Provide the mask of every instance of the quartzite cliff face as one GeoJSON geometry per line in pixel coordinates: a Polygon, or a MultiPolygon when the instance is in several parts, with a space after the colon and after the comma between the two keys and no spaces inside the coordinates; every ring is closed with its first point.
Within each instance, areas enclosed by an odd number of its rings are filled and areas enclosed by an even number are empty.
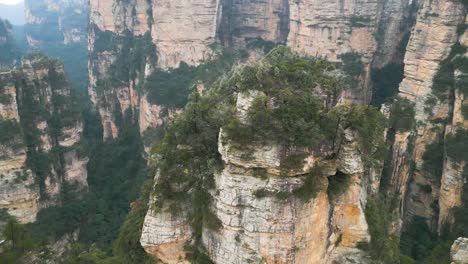
{"type": "MultiPolygon", "coordinates": [[[[158,71],[174,71],[183,62],[189,65],[198,65],[212,58],[217,47],[239,49],[259,40],[285,44],[303,55],[323,57],[347,65],[362,65],[362,71],[350,71],[357,84],[343,95],[342,101],[369,102],[372,88],[371,72],[392,63],[404,64],[404,78],[399,87],[400,96],[409,100],[415,111],[415,129],[388,128],[389,141],[392,145],[391,154],[387,160],[385,185],[381,188],[400,199],[397,232],[415,216],[423,216],[434,231],[447,221],[452,221],[450,212],[453,207],[460,206],[463,187],[462,165],[445,154],[440,160],[442,173],[435,177],[424,168],[425,153],[429,146],[442,142],[466,125],[462,112],[465,97],[461,91],[454,88],[447,98],[439,98],[433,88],[434,80],[448,57],[452,46],[457,43],[466,47],[466,33],[460,31],[459,25],[466,23],[466,8],[461,2],[449,0],[354,1],[274,0],[269,1],[201,0],[186,2],[133,0],[128,2],[105,0],[90,0],[91,30],[88,41],[91,54],[89,65],[89,92],[102,120],[105,138],[118,137],[118,120],[132,110],[142,131],[160,126],[168,112],[165,106],[149,102],[145,90],[139,89],[151,73],[158,71]],[[124,73],[130,77],[112,82],[113,71],[122,61],[122,50],[134,54],[136,41],[142,41],[149,51],[124,73]]],[[[324,192],[308,204],[301,204],[296,201],[278,202],[272,198],[256,199],[251,193],[261,186],[272,190],[290,188],[296,183],[295,177],[284,179],[270,175],[268,185],[252,177],[249,166],[229,155],[220,142],[220,152],[226,164],[223,172],[216,176],[216,189],[214,211],[223,223],[222,231],[216,234],[204,233],[204,244],[215,263],[244,263],[250,260],[269,263],[318,263],[335,260],[355,250],[356,241],[368,239],[367,224],[362,213],[368,194],[379,190],[380,176],[364,178],[358,173],[346,194],[331,203],[324,192]],[[340,206],[349,212],[353,219],[338,215],[340,206]],[[285,241],[284,247],[273,246],[275,239],[285,241]],[[277,220],[272,227],[268,219],[277,220]],[[306,239],[300,234],[311,234],[306,239]],[[342,242],[335,244],[339,236],[342,242]],[[317,223],[317,227],[307,223],[317,223]]],[[[179,256],[183,257],[183,245],[190,235],[190,230],[184,220],[150,210],[146,218],[141,243],[148,251],[169,263],[177,263],[179,256]]],[[[258,158],[275,157],[275,146],[267,150],[256,149],[263,152],[258,158]]],[[[259,160],[271,171],[275,164],[259,160]]],[[[460,80],[465,74],[459,71],[454,74],[460,80]]]]}
{"type": "MultiPolygon", "coordinates": [[[[404,75],[405,77],[399,87],[400,96],[406,98],[414,105],[416,128],[412,131],[401,131],[396,133],[392,159],[393,167],[390,186],[391,192],[400,195],[403,202],[400,211],[405,222],[410,221],[415,216],[420,216],[425,218],[433,230],[441,228],[444,223],[452,221],[451,217],[451,209],[461,205],[461,200],[463,185],[462,171],[464,165],[454,161],[445,154],[446,143],[445,139],[459,128],[466,128],[462,110],[464,96],[460,90],[449,85],[443,88],[447,92],[447,96],[441,94],[437,90],[438,85],[436,81],[438,73],[443,71],[443,60],[453,60],[449,56],[452,48],[456,43],[466,48],[465,33],[458,30],[465,23],[466,11],[462,3],[455,1],[423,1],[420,5],[416,22],[406,51],[404,75]],[[444,168],[438,173],[427,169],[427,162],[444,168]],[[441,152],[441,158],[428,161],[431,156],[437,155],[441,152]],[[443,146],[435,152],[429,152],[435,146],[443,146]],[[429,186],[432,191],[427,192],[429,186]],[[447,122],[438,122],[445,119],[447,122]]],[[[463,76],[460,71],[456,76],[463,76]]]]}
{"type": "MultiPolygon", "coordinates": [[[[124,114],[128,107],[145,112],[150,111],[139,107],[151,106],[145,101],[144,93],[136,91],[136,87],[152,72],[158,68],[164,70],[175,68],[182,62],[192,65],[197,65],[213,57],[213,47],[217,45],[227,48],[240,48],[252,41],[260,40],[286,44],[304,55],[324,57],[333,61],[341,61],[340,55],[355,54],[358,63],[363,63],[364,70],[354,77],[361,83],[345,96],[348,100],[369,102],[370,98],[370,66],[373,60],[380,60],[379,65],[387,63],[398,49],[397,45],[388,45],[389,38],[397,44],[408,30],[404,25],[409,15],[407,11],[411,1],[394,1],[385,4],[377,1],[348,2],[294,1],[279,0],[250,2],[222,0],[202,0],[183,2],[133,0],[128,2],[105,0],[91,0],[90,5],[90,20],[89,49],[91,53],[89,72],[89,92],[101,115],[105,138],[117,137],[118,129],[116,113],[124,114]],[[102,92],[104,86],[110,86],[104,83],[109,78],[111,67],[115,63],[122,48],[128,49],[128,43],[124,44],[120,39],[124,37],[141,38],[144,34],[148,46],[154,45],[154,55],[144,56],[143,61],[144,66],[136,65],[138,78],[134,74],[119,84],[111,85],[109,90],[102,92]],[[382,39],[377,39],[376,35],[383,35],[382,39]],[[380,53],[376,54],[378,45],[380,53]]],[[[160,115],[155,115],[152,124],[160,123],[160,115]]]]}
{"type": "MultiPolygon", "coordinates": [[[[366,171],[360,152],[355,133],[351,130],[346,130],[342,139],[333,146],[323,146],[307,155],[304,167],[286,176],[281,176],[283,160],[286,146],[274,145],[263,145],[239,146],[227,139],[221,129],[218,149],[224,164],[224,169],[215,176],[215,183],[212,209],[222,225],[218,231],[203,229],[203,243],[213,261],[217,263],[342,263],[354,261],[365,264],[368,260],[363,252],[355,247],[360,242],[368,242],[370,237],[364,211],[367,197],[375,192],[369,186],[373,179],[366,171]],[[274,195],[259,196],[259,191],[274,194],[291,192],[304,184],[304,175],[317,169],[321,172],[314,176],[319,177],[317,184],[324,186],[312,200],[306,201],[293,197],[284,199],[274,195]],[[334,177],[349,177],[349,187],[341,194],[334,196],[327,192],[328,181],[334,177]],[[261,177],[255,174],[260,170],[266,173],[261,177]],[[331,160],[326,157],[337,157],[331,160]]],[[[160,210],[150,209],[144,221],[141,243],[147,252],[156,256],[165,263],[188,263],[185,259],[184,246],[192,240],[192,233],[187,216],[183,214],[176,216],[160,210]]],[[[259,92],[239,93],[237,100],[237,113],[241,118],[259,92]]],[[[151,204],[157,201],[151,200],[151,204]]]]}
{"type": "Polygon", "coordinates": [[[2,136],[0,162],[0,169],[1,179],[0,186],[1,208],[6,208],[7,212],[16,217],[20,222],[25,223],[34,221],[38,210],[49,205],[60,203],[60,192],[63,182],[76,183],[79,189],[86,188],[86,170],[87,158],[81,155],[75,147],[79,144],[83,128],[78,105],[64,73],[63,65],[39,55],[32,55],[22,60],[22,65],[20,69],[0,73],[0,123],[2,127],[2,136]]]}

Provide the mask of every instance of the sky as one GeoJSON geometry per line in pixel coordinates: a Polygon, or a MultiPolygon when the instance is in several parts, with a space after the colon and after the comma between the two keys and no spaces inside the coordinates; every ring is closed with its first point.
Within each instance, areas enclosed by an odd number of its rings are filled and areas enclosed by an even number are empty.
{"type": "Polygon", "coordinates": [[[22,4],[23,0],[0,0],[0,18],[3,19],[7,19],[14,25],[21,25],[25,24],[25,14],[23,5],[16,5],[21,2],[22,4]]]}
{"type": "Polygon", "coordinates": [[[19,3],[24,1],[22,0],[0,0],[0,4],[14,5],[19,3]]]}

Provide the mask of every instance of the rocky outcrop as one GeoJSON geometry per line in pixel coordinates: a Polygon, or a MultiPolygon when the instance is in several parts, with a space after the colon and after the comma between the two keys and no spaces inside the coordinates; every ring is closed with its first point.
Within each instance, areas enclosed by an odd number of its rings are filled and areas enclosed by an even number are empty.
{"type": "Polygon", "coordinates": [[[31,169],[26,168],[26,145],[21,133],[20,123],[20,115],[18,110],[17,93],[17,89],[15,81],[11,72],[0,73],[0,90],[1,94],[0,109],[0,122],[2,130],[2,139],[0,143],[0,199],[0,208],[7,208],[9,213],[17,218],[20,222],[25,223],[34,221],[38,210],[39,188],[34,186],[34,180],[31,169]]]}
{"type": "Polygon", "coordinates": [[[160,1],[153,1],[152,12],[152,16],[154,19],[152,29],[152,39],[156,46],[158,57],[158,66],[164,69],[171,68],[176,68],[181,61],[183,61],[191,65],[196,65],[203,61],[209,59],[213,51],[210,47],[215,41],[220,0],[199,0],[187,2],[182,1],[176,2],[169,0],[164,0],[160,1]],[[190,31],[192,34],[185,34],[190,31]]]}
{"type": "Polygon", "coordinates": [[[189,263],[188,261],[184,260],[186,255],[184,251],[184,247],[191,236],[191,229],[186,220],[187,216],[185,211],[182,211],[177,215],[164,211],[168,209],[156,210],[152,205],[155,201],[155,197],[150,198],[150,208],[146,215],[144,220],[140,242],[146,252],[168,263],[189,263]]]}
{"type": "MultiPolygon", "coordinates": [[[[197,65],[213,58],[218,47],[231,49],[256,48],[283,43],[305,55],[323,57],[333,61],[341,62],[346,55],[357,63],[362,64],[362,69],[353,77],[358,85],[347,92],[346,99],[350,101],[368,102],[370,98],[370,77],[371,63],[376,60],[376,65],[380,67],[392,61],[394,54],[400,52],[396,44],[400,42],[410,27],[405,24],[411,16],[410,7],[412,2],[408,0],[388,1],[384,3],[377,1],[347,2],[299,1],[279,0],[257,1],[221,0],[201,0],[185,2],[135,0],[127,1],[105,0],[90,0],[90,31],[88,45],[91,52],[89,72],[89,91],[101,117],[105,138],[112,138],[118,135],[117,113],[125,114],[126,106],[130,105],[135,112],[142,107],[146,107],[145,113],[161,106],[139,105],[140,97],[145,97],[144,93],[133,91],[150,74],[156,70],[169,71],[179,66],[181,62],[191,65],[197,65]],[[118,84],[112,84],[106,93],[98,93],[99,87],[106,86],[110,75],[109,68],[119,60],[119,55],[128,43],[124,39],[139,38],[148,34],[147,44],[154,44],[154,55],[144,57],[145,66],[131,65],[138,70],[137,79],[133,73],[131,79],[118,84]],[[123,97],[118,94],[135,95],[123,97]],[[380,53],[376,54],[378,46],[380,53]]],[[[257,52],[249,50],[250,59],[258,60],[257,52]]],[[[156,118],[148,122],[154,124],[161,123],[163,119],[156,118]]],[[[149,120],[139,120],[143,126],[142,133],[149,120]]]]}
{"type": "MultiPolygon", "coordinates": [[[[146,78],[156,71],[173,72],[183,61],[192,67],[210,59],[216,46],[235,49],[243,48],[255,41],[263,43],[284,43],[304,55],[322,57],[346,65],[348,60],[354,72],[360,68],[344,97],[345,101],[370,102],[371,70],[393,63],[405,64],[404,79],[399,87],[399,95],[414,105],[416,128],[404,130],[389,128],[389,140],[393,141],[383,190],[401,199],[398,210],[400,218],[394,228],[396,233],[415,216],[423,216],[433,230],[450,219],[451,208],[461,205],[463,181],[461,177],[463,165],[443,155],[441,175],[431,175],[424,166],[425,153],[435,143],[442,142],[459,128],[466,128],[462,112],[465,97],[457,90],[449,100],[436,99],[432,86],[442,61],[448,57],[452,45],[462,39],[457,33],[457,26],[465,20],[466,10],[461,2],[449,0],[334,1],[293,0],[243,1],[234,0],[158,1],[133,0],[127,1],[91,0],[91,26],[88,42],[91,53],[89,64],[89,93],[102,121],[105,138],[116,138],[119,132],[119,121],[130,112],[136,113],[141,133],[161,126],[168,111],[164,106],[150,102],[149,97],[142,89],[146,78]],[[126,44],[141,41],[152,47],[136,64],[126,68],[120,66],[133,60],[136,46],[126,44]],[[122,79],[115,78],[115,69],[123,69],[124,73],[118,71],[117,76],[130,76],[122,79]],[[434,106],[426,103],[436,100],[434,106]]],[[[360,240],[369,240],[362,212],[368,193],[379,189],[379,171],[364,177],[359,153],[345,158],[340,153],[328,164],[331,168],[327,176],[334,175],[338,172],[352,175],[353,183],[343,196],[331,199],[326,192],[320,192],[316,198],[306,203],[291,198],[278,202],[275,197],[256,198],[253,193],[263,187],[271,193],[294,189],[301,181],[304,174],[311,170],[325,153],[309,156],[301,173],[284,178],[278,177],[281,173],[282,147],[274,144],[245,146],[244,150],[220,141],[219,151],[225,163],[224,170],[216,175],[216,189],[220,193],[212,193],[215,202],[212,209],[224,224],[220,232],[203,231],[203,244],[216,263],[242,263],[250,261],[278,262],[325,261],[343,262],[343,256],[350,255],[359,259],[361,253],[353,246],[360,240]],[[269,181],[265,182],[252,176],[252,169],[260,167],[267,171],[269,181]],[[287,241],[279,248],[272,246],[278,240],[287,241]],[[300,237],[302,233],[311,234],[311,238],[300,237]],[[309,226],[310,221],[316,222],[318,226],[309,226]],[[245,159],[246,151],[252,159],[245,159]],[[340,215],[340,210],[350,213],[340,215]]],[[[191,232],[183,216],[172,217],[152,209],[146,217],[142,242],[147,251],[170,263],[174,263],[185,257],[182,241],[188,240],[191,232]]],[[[248,103],[249,96],[238,98],[239,107],[248,103]]],[[[247,111],[238,107],[239,117],[247,111]]]]}
{"type": "Polygon", "coordinates": [[[382,7],[380,23],[376,37],[378,44],[375,56],[374,55],[373,67],[380,68],[390,63],[400,63],[402,62],[408,40],[416,18],[416,14],[418,10],[418,4],[416,1],[400,0],[391,0],[384,2],[382,7]]]}
{"type": "Polygon", "coordinates": [[[0,124],[2,128],[0,147],[0,173],[2,177],[0,185],[0,208],[5,208],[22,223],[32,222],[40,208],[60,202],[59,195],[63,182],[77,183],[80,189],[86,188],[86,170],[87,158],[77,152],[75,148],[79,143],[83,129],[78,103],[65,77],[63,65],[39,55],[32,55],[23,60],[21,69],[0,74],[0,89],[1,95],[0,110],[0,124]]]}
{"type": "Polygon", "coordinates": [[[415,113],[416,130],[412,132],[397,132],[395,136],[392,172],[390,188],[393,192],[399,194],[401,199],[405,201],[400,211],[405,221],[411,221],[413,216],[420,216],[427,219],[429,226],[435,229],[447,220],[451,208],[460,204],[462,183],[460,166],[457,170],[452,162],[444,156],[440,166],[444,167],[442,175],[432,175],[435,173],[426,169],[424,160],[435,154],[425,154],[431,146],[443,143],[446,134],[460,126],[460,108],[459,95],[455,96],[455,100],[449,99],[441,99],[434,89],[434,79],[442,65],[442,61],[448,57],[452,46],[458,41],[457,27],[464,22],[466,14],[462,3],[455,1],[444,1],[423,1],[420,5],[415,26],[409,41],[404,62],[405,63],[404,78],[399,88],[400,96],[404,97],[414,103],[415,113]],[[405,152],[405,145],[412,145],[411,153],[405,152]],[[436,120],[450,120],[448,125],[441,124],[436,120]],[[410,165],[412,159],[415,165],[410,165]]]}
{"type": "MultiPolygon", "coordinates": [[[[224,164],[224,169],[215,175],[215,186],[211,194],[213,201],[211,209],[220,221],[220,226],[218,230],[203,229],[202,240],[209,256],[216,263],[345,263],[353,261],[357,263],[368,263],[367,254],[356,247],[359,242],[368,242],[370,237],[364,211],[370,183],[356,140],[356,134],[351,130],[346,130],[342,140],[334,147],[308,153],[304,159],[304,166],[286,174],[281,166],[285,151],[284,146],[274,145],[246,145],[240,146],[228,139],[224,133],[220,132],[218,149],[224,164]],[[315,177],[316,192],[315,198],[304,200],[290,194],[303,185],[306,177],[315,177]],[[331,177],[349,177],[349,184],[343,192],[337,194],[327,191],[327,186],[331,177]]],[[[145,218],[141,240],[142,245],[148,253],[157,257],[165,263],[186,263],[185,258],[184,244],[190,243],[192,234],[187,216],[183,212],[174,216],[160,208],[156,210],[150,209],[145,218]]],[[[243,115],[259,92],[240,93],[237,97],[237,116],[242,120],[243,115]]],[[[149,205],[155,204],[155,197],[149,205]]]]}
{"type": "Polygon", "coordinates": [[[468,239],[466,238],[458,238],[452,245],[450,254],[451,256],[451,264],[467,264],[468,262],[468,239]]]}

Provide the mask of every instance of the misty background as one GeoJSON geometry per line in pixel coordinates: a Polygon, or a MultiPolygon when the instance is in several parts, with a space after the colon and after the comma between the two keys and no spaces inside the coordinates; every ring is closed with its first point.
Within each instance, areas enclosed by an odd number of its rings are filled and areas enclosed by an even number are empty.
{"type": "Polygon", "coordinates": [[[0,18],[6,19],[10,21],[12,25],[21,26],[25,24],[24,4],[24,1],[20,0],[21,1],[15,0],[0,0],[0,18]]]}

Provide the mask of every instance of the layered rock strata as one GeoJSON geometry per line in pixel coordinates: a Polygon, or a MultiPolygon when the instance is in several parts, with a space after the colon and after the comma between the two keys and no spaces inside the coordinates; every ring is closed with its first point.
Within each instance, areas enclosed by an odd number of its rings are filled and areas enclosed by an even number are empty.
{"type": "Polygon", "coordinates": [[[78,183],[79,188],[85,188],[87,175],[86,170],[87,158],[78,153],[75,149],[80,140],[83,129],[80,112],[64,73],[63,65],[40,56],[34,55],[22,60],[22,67],[18,70],[0,73],[0,90],[2,99],[0,103],[0,123],[2,127],[2,133],[0,169],[1,178],[0,191],[1,202],[0,207],[5,209],[23,223],[35,221],[35,216],[40,208],[60,202],[58,198],[63,182],[78,183]]]}
{"type": "MultiPolygon", "coordinates": [[[[139,104],[144,95],[133,91],[155,69],[168,71],[179,66],[181,62],[191,65],[197,65],[212,58],[215,46],[236,49],[269,43],[281,43],[286,44],[304,55],[323,57],[340,63],[344,56],[355,58],[364,68],[354,76],[358,85],[349,90],[345,98],[350,101],[368,102],[370,98],[370,68],[373,60],[379,58],[378,67],[384,66],[399,49],[394,43],[399,43],[407,29],[404,22],[409,18],[410,0],[393,1],[386,3],[375,1],[352,2],[294,1],[282,0],[252,1],[248,2],[235,0],[200,0],[187,2],[153,1],[140,0],[124,1],[91,0],[90,5],[90,32],[88,45],[92,55],[89,62],[89,91],[101,116],[105,138],[117,137],[118,131],[116,112],[125,113],[126,106],[131,106],[132,110],[150,112],[151,104],[139,104]],[[144,67],[137,66],[140,77],[112,85],[107,94],[98,92],[110,75],[109,69],[116,61],[123,44],[118,40],[124,36],[140,37],[149,33],[149,43],[153,43],[155,56],[146,56],[144,67]],[[99,39],[100,34],[107,34],[106,39],[99,39]],[[375,54],[378,46],[382,54],[375,54]],[[101,46],[102,41],[111,45],[101,46]],[[134,95],[124,97],[118,94],[134,95]]],[[[163,122],[160,118],[156,118],[149,123],[155,124],[163,122]]],[[[139,122],[148,124],[146,119],[139,122]]]]}
{"type": "MultiPolygon", "coordinates": [[[[443,99],[437,93],[434,80],[441,68],[444,60],[448,58],[452,46],[459,41],[460,33],[457,28],[465,22],[466,11],[462,3],[455,1],[422,1],[420,5],[415,27],[410,38],[406,52],[405,61],[404,78],[399,88],[400,96],[406,98],[414,104],[416,129],[412,131],[400,131],[395,134],[395,142],[393,146],[391,181],[390,188],[392,193],[398,194],[403,201],[400,211],[405,221],[411,221],[414,215],[426,218],[429,225],[434,229],[445,223],[450,213],[451,208],[460,205],[462,185],[462,164],[455,165],[445,154],[443,158],[443,169],[441,175],[433,175],[434,171],[428,171],[425,166],[425,160],[439,153],[429,153],[427,149],[438,144],[444,145],[444,138],[460,127],[465,127],[460,107],[464,97],[458,91],[454,92],[455,96],[443,99]],[[447,120],[447,125],[441,123],[437,120],[447,120]],[[407,151],[410,145],[412,150],[407,151]]],[[[454,88],[446,87],[447,91],[454,88]]]]}
{"type": "MultiPolygon", "coordinates": [[[[332,147],[324,147],[308,153],[304,160],[303,167],[285,175],[281,166],[284,155],[283,146],[273,145],[252,145],[239,148],[237,144],[228,140],[221,129],[218,148],[224,164],[224,169],[215,176],[215,186],[211,194],[214,201],[211,209],[220,221],[221,227],[216,231],[205,228],[202,235],[203,244],[214,263],[344,263],[353,261],[366,264],[369,260],[365,253],[356,247],[359,242],[368,242],[370,238],[364,210],[369,193],[370,179],[365,171],[365,166],[360,154],[355,132],[351,130],[346,130],[342,140],[332,147]],[[296,197],[287,195],[281,199],[281,194],[291,193],[304,184],[304,180],[310,172],[315,176],[318,190],[314,199],[302,200],[296,197]],[[346,190],[338,195],[333,195],[326,191],[330,177],[343,177],[347,175],[350,182],[346,190]],[[261,176],[255,174],[260,170],[265,173],[261,176]],[[332,160],[325,157],[337,157],[332,160]],[[257,193],[268,193],[261,196],[257,193]]],[[[186,263],[184,246],[191,241],[192,232],[186,215],[182,214],[174,215],[164,211],[150,209],[146,215],[142,232],[141,243],[147,252],[157,257],[165,263],[186,263]]],[[[256,96],[261,95],[257,91],[238,95],[237,100],[237,112],[240,119],[256,96]]],[[[156,202],[154,197],[150,204],[156,202]]]]}

